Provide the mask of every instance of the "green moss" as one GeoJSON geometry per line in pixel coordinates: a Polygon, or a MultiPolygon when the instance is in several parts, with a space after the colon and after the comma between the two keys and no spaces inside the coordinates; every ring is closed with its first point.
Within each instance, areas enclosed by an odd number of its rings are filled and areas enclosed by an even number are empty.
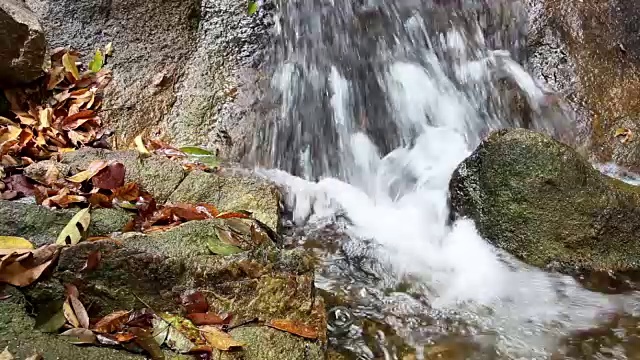
{"type": "Polygon", "coordinates": [[[617,180],[602,175],[572,149],[544,135],[525,130],[519,129],[496,131],[457,169],[451,182],[452,205],[462,214],[474,219],[481,234],[490,241],[529,263],[538,266],[558,266],[567,271],[574,269],[607,270],[625,271],[637,268],[640,257],[640,246],[635,231],[640,225],[640,194],[636,188],[617,180]]]}

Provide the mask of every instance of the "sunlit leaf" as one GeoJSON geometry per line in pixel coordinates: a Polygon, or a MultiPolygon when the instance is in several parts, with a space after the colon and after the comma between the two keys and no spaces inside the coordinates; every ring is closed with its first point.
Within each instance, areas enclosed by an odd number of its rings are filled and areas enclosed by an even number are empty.
{"type": "Polygon", "coordinates": [[[46,108],[40,110],[39,113],[39,129],[48,128],[51,124],[52,117],[53,113],[53,111],[50,107],[46,107],[46,108]]]}
{"type": "Polygon", "coordinates": [[[89,327],[89,319],[88,314],[84,306],[76,296],[70,294],[69,299],[71,304],[79,322],[81,327],[88,329],[89,327]]]}
{"type": "Polygon", "coordinates": [[[0,360],[12,360],[14,359],[13,355],[9,352],[8,347],[4,347],[6,348],[0,353],[0,360]]]}
{"type": "Polygon", "coordinates": [[[244,346],[243,343],[236,340],[229,334],[220,330],[213,326],[206,325],[199,328],[205,338],[210,345],[219,350],[225,351],[232,350],[236,348],[244,346]]]}
{"type": "Polygon", "coordinates": [[[293,334],[306,338],[311,339],[315,339],[319,336],[316,328],[296,321],[284,319],[275,319],[267,322],[266,325],[273,328],[293,334]]]}
{"type": "Polygon", "coordinates": [[[80,75],[77,67],[75,61],[76,63],[76,57],[75,57],[71,55],[67,52],[62,57],[62,63],[66,71],[72,74],[76,81],[80,79],[80,75]]]}
{"type": "Polygon", "coordinates": [[[67,245],[65,244],[75,245],[82,240],[84,234],[88,229],[91,219],[88,207],[79,211],[70,221],[65,227],[59,235],[57,239],[56,244],[61,245],[67,245]],[[79,225],[81,229],[78,228],[79,225]]]}
{"type": "Polygon", "coordinates": [[[0,236],[0,249],[33,249],[34,247],[32,243],[25,239],[21,237],[7,236],[0,236]]]}
{"type": "Polygon", "coordinates": [[[142,137],[143,136],[139,135],[134,139],[135,146],[139,153],[146,155],[150,155],[150,153],[146,148],[142,139],[142,137]]]}
{"type": "Polygon", "coordinates": [[[95,73],[99,72],[102,68],[104,64],[104,58],[101,50],[97,49],[95,53],[93,58],[90,62],[88,66],[90,71],[94,72],[95,73]]]}
{"type": "Polygon", "coordinates": [[[107,56],[111,56],[113,52],[113,47],[112,42],[109,42],[105,47],[105,55],[107,56]]]}
{"type": "Polygon", "coordinates": [[[181,353],[188,353],[195,345],[193,341],[199,336],[198,329],[188,320],[178,316],[166,314],[161,314],[162,318],[155,317],[152,321],[154,330],[153,333],[156,341],[162,341],[165,345],[174,350],[181,353]]]}
{"type": "Polygon", "coordinates": [[[72,182],[79,183],[87,180],[93,177],[99,172],[109,165],[109,162],[102,160],[95,160],[89,164],[89,166],[87,170],[80,172],[73,176],[67,179],[72,182]]]}
{"type": "Polygon", "coordinates": [[[183,147],[179,148],[179,150],[189,155],[213,155],[215,154],[209,151],[198,147],[188,146],[187,147],[183,147]]]}

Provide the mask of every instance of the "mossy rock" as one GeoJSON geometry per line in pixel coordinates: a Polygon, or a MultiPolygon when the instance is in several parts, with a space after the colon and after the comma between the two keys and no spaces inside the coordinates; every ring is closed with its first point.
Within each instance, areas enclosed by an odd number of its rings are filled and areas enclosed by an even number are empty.
{"type": "MultiPolygon", "coordinates": [[[[0,235],[7,236],[18,236],[26,238],[38,246],[55,242],[59,234],[79,209],[51,209],[41,206],[20,201],[0,201],[0,235]]],[[[91,212],[92,219],[89,229],[89,236],[102,236],[121,231],[128,221],[132,218],[131,214],[123,210],[115,209],[96,209],[91,212]]]]}
{"type": "Polygon", "coordinates": [[[325,359],[324,352],[321,346],[316,342],[305,341],[303,338],[281,331],[262,326],[248,326],[235,329],[230,332],[234,339],[244,343],[242,352],[215,352],[213,359],[228,360],[252,359],[269,360],[318,360],[325,359]]]}
{"type": "Polygon", "coordinates": [[[193,203],[204,202],[214,204],[220,211],[227,211],[244,210],[252,212],[254,217],[264,223],[272,229],[277,230],[279,222],[281,194],[274,184],[245,170],[235,169],[225,169],[215,173],[208,173],[200,171],[195,171],[189,174],[171,196],[168,201],[176,203],[182,202],[193,203]]]}
{"type": "Polygon", "coordinates": [[[88,148],[84,148],[79,150],[62,154],[60,162],[69,165],[73,174],[87,169],[91,162],[97,160],[111,160],[121,162],[125,167],[125,182],[136,182],[145,190],[152,194],[158,203],[163,203],[177,187],[184,178],[185,173],[182,167],[179,163],[162,156],[153,155],[149,156],[142,156],[136,151],[111,151],[102,149],[88,148]]]}
{"type": "Polygon", "coordinates": [[[450,183],[452,208],[460,214],[474,220],[481,235],[492,243],[530,264],[570,273],[578,271],[627,271],[640,269],[640,193],[638,188],[601,174],[590,163],[571,148],[545,135],[522,129],[495,131],[456,169],[450,183]]]}

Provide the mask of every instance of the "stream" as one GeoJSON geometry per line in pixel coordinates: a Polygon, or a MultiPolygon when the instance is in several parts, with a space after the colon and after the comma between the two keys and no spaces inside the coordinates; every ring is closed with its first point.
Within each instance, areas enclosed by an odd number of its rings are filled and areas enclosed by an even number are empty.
{"type": "Polygon", "coordinates": [[[286,193],[285,237],[289,246],[304,246],[316,254],[320,262],[316,283],[329,305],[330,347],[353,359],[631,359],[640,357],[640,332],[638,328],[638,297],[635,293],[611,294],[587,290],[571,277],[534,268],[491,246],[477,232],[471,219],[451,219],[448,203],[448,182],[454,169],[490,131],[507,127],[528,127],[568,141],[575,137],[570,112],[550,92],[526,72],[526,12],[519,1],[457,0],[283,0],[278,4],[273,53],[272,99],[278,107],[275,117],[264,122],[253,144],[252,159],[259,172],[281,185],[286,193]],[[521,116],[524,105],[530,115],[521,116]]]}

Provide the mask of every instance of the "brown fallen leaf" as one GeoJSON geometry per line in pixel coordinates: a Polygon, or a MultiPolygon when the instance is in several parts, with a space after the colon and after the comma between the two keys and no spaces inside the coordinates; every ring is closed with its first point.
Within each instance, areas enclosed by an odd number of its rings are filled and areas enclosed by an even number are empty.
{"type": "Polygon", "coordinates": [[[223,219],[237,218],[244,219],[251,219],[251,216],[245,213],[239,212],[225,212],[217,215],[216,218],[223,219]]]}
{"type": "Polygon", "coordinates": [[[125,168],[122,163],[116,162],[109,165],[97,173],[91,179],[93,184],[96,188],[114,190],[124,186],[125,172],[125,168]]]}
{"type": "Polygon", "coordinates": [[[92,252],[88,254],[87,260],[84,265],[79,271],[79,272],[88,271],[92,271],[96,269],[99,265],[101,260],[101,252],[98,250],[92,252]]]}
{"type": "Polygon", "coordinates": [[[8,283],[15,286],[22,287],[30,285],[38,279],[42,274],[46,270],[50,267],[54,260],[50,260],[42,264],[31,268],[25,268],[19,262],[15,262],[3,268],[0,272],[0,282],[8,283]]]}
{"type": "Polygon", "coordinates": [[[67,297],[67,298],[63,304],[63,312],[64,316],[69,323],[70,324],[75,328],[79,328],[80,327],[80,323],[75,313],[71,304],[70,303],[69,297],[67,297]]]}
{"type": "Polygon", "coordinates": [[[188,314],[195,313],[206,313],[209,309],[209,305],[207,300],[205,296],[201,292],[194,290],[188,290],[181,295],[180,299],[182,304],[185,308],[188,314]]]}
{"type": "Polygon", "coordinates": [[[108,196],[104,194],[100,193],[94,193],[89,196],[88,201],[91,206],[95,208],[111,208],[113,204],[112,199],[108,196]]]}
{"type": "Polygon", "coordinates": [[[87,329],[89,328],[89,317],[87,312],[84,306],[76,296],[70,295],[69,298],[70,302],[81,327],[87,329]]]}
{"type": "Polygon", "coordinates": [[[79,297],[79,292],[76,286],[72,284],[66,283],[68,284],[64,284],[66,297],[67,296],[73,296],[77,298],[79,297]]]}
{"type": "Polygon", "coordinates": [[[161,349],[159,344],[156,341],[152,335],[151,331],[137,327],[133,327],[128,329],[135,337],[134,341],[147,352],[150,356],[152,360],[164,360],[165,358],[164,354],[161,349]]]}
{"type": "Polygon", "coordinates": [[[132,311],[125,311],[123,310],[114,312],[104,317],[96,323],[93,329],[95,332],[102,333],[112,333],[116,331],[120,331],[129,320],[130,315],[132,311]]]}
{"type": "Polygon", "coordinates": [[[266,325],[273,328],[293,334],[306,338],[311,339],[318,339],[318,333],[316,328],[296,321],[284,319],[275,319],[267,322],[266,325]]]}
{"type": "Polygon", "coordinates": [[[188,319],[196,326],[207,325],[220,325],[225,324],[225,318],[222,317],[216,314],[210,313],[191,313],[184,316],[188,319]]]}
{"type": "Polygon", "coordinates": [[[244,346],[244,344],[236,340],[229,334],[213,326],[206,325],[204,326],[200,326],[199,329],[209,344],[218,350],[227,351],[235,349],[244,346]]]}

